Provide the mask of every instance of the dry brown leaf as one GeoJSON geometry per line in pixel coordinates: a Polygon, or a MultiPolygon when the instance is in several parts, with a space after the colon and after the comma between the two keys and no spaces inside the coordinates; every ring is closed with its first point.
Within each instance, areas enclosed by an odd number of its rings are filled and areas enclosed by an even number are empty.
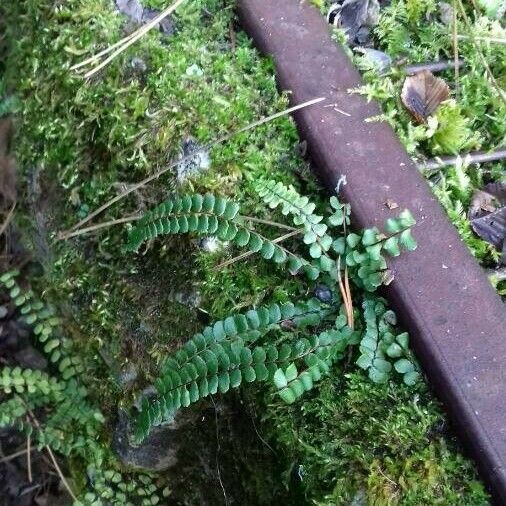
{"type": "Polygon", "coordinates": [[[449,87],[443,79],[435,77],[430,71],[424,70],[406,78],[401,94],[401,99],[403,104],[412,115],[418,123],[426,123],[428,117],[433,114],[441,103],[449,97],[449,87]]]}
{"type": "Polygon", "coordinates": [[[506,183],[497,182],[488,184],[482,190],[477,190],[473,196],[469,210],[468,215],[473,231],[484,240],[495,246],[502,254],[501,262],[506,265],[506,183]]]}

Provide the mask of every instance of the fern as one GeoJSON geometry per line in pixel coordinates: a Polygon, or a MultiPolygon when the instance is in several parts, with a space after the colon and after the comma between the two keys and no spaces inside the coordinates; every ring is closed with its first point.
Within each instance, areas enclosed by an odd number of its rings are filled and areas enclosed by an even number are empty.
{"type": "Polygon", "coordinates": [[[39,300],[35,296],[31,290],[23,292],[15,279],[20,273],[14,269],[0,276],[0,285],[7,289],[10,296],[19,312],[21,321],[33,327],[33,331],[44,351],[48,356],[50,362],[57,365],[59,371],[65,380],[81,373],[84,369],[80,358],[71,353],[71,341],[67,338],[57,335],[58,328],[61,322],[51,307],[46,306],[39,300]]]}
{"type": "MultiPolygon", "coordinates": [[[[219,196],[195,194],[172,198],[145,214],[129,232],[127,250],[137,251],[144,242],[166,234],[190,233],[213,236],[260,254],[263,258],[274,261],[281,266],[286,265],[292,274],[302,271],[312,280],[320,278],[332,288],[333,300],[328,306],[314,299],[302,303],[273,304],[230,316],[207,327],[166,358],[155,382],[156,397],[144,400],[136,420],[135,441],[141,441],[153,427],[171,420],[179,410],[217,393],[225,393],[245,382],[267,382],[286,403],[294,402],[330,371],[333,364],[342,358],[349,347],[359,343],[361,354],[357,365],[368,370],[372,381],[385,381],[394,368],[404,374],[405,383],[414,383],[418,374],[409,358],[405,335],[395,336],[392,329],[386,325],[386,313],[377,317],[368,298],[364,303],[364,318],[363,332],[354,330],[350,308],[339,304],[339,293],[343,293],[342,279],[349,276],[357,286],[372,292],[381,284],[392,281],[384,256],[398,256],[402,250],[413,250],[417,245],[410,232],[415,221],[407,210],[387,220],[384,232],[374,227],[354,234],[349,231],[351,208],[333,196],[325,213],[316,213],[316,205],[293,188],[271,180],[257,180],[253,188],[270,209],[279,209],[282,216],[290,216],[294,226],[292,234],[302,236],[302,246],[308,250],[309,259],[296,252],[290,252],[254,229],[252,223],[259,221],[266,226],[280,224],[266,220],[256,220],[241,214],[239,204],[219,196]],[[275,329],[283,334],[282,340],[271,341],[268,334],[275,329]],[[282,324],[288,322],[293,333],[282,332],[282,324]],[[395,356],[399,359],[394,362],[388,361],[395,356]]],[[[378,301],[375,311],[384,306],[378,301]]]]}
{"type": "Polygon", "coordinates": [[[393,369],[403,376],[404,383],[411,385],[415,383],[419,377],[413,358],[408,347],[408,336],[406,332],[395,336],[393,326],[396,322],[395,313],[386,310],[385,301],[366,298],[363,303],[364,317],[366,326],[365,331],[359,345],[361,354],[357,362],[358,366],[368,371],[369,376],[374,382],[381,383],[385,382],[393,369]]]}
{"type": "Polygon", "coordinates": [[[73,505],[77,506],[107,504],[118,506],[137,503],[146,504],[155,504],[160,501],[159,491],[151,477],[143,474],[129,477],[128,481],[119,473],[113,470],[115,463],[109,462],[110,456],[99,439],[104,420],[100,411],[89,402],[87,391],[80,379],[84,369],[82,362],[77,357],[71,341],[58,333],[60,322],[53,310],[39,300],[31,290],[23,290],[16,280],[19,271],[11,271],[0,276],[0,286],[7,290],[17,310],[19,319],[32,326],[34,335],[43,352],[48,356],[52,372],[48,373],[39,370],[23,369],[19,367],[0,367],[0,428],[11,427],[30,435],[39,449],[48,446],[54,451],[73,457],[80,457],[88,463],[88,474],[90,478],[87,489],[73,505]],[[44,415],[38,423],[35,418],[42,407],[44,415]]]}
{"type": "Polygon", "coordinates": [[[158,395],[156,399],[150,402],[145,401],[137,421],[136,440],[142,440],[152,427],[160,424],[172,418],[178,409],[188,406],[207,396],[218,392],[225,393],[231,388],[237,388],[242,382],[265,381],[272,377],[277,369],[302,350],[300,342],[295,343],[291,346],[285,343],[278,347],[273,345],[263,346],[256,345],[257,341],[268,332],[288,319],[297,329],[320,323],[329,312],[316,298],[307,302],[295,305],[290,303],[280,305],[274,304],[229,317],[205,328],[202,332],[195,335],[179,350],[167,359],[162,368],[161,374],[155,385],[158,395]]]}
{"type": "Polygon", "coordinates": [[[171,234],[194,233],[200,235],[213,235],[223,241],[231,241],[240,247],[246,247],[253,252],[259,252],[263,258],[282,264],[288,263],[289,270],[294,273],[298,272],[303,266],[311,272],[307,262],[254,230],[247,225],[245,218],[239,215],[239,205],[227,199],[209,194],[203,195],[195,194],[169,199],[143,216],[136,226],[130,230],[127,250],[136,252],[143,242],[153,239],[162,234],[171,234]]]}

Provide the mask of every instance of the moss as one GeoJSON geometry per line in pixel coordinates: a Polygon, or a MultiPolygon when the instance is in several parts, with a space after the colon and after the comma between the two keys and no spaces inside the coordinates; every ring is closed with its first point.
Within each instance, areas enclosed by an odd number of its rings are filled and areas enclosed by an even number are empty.
{"type": "MultiPolygon", "coordinates": [[[[65,2],[26,0],[0,6],[8,21],[10,50],[6,79],[19,98],[17,156],[23,179],[35,165],[40,168],[52,260],[44,277],[34,281],[66,316],[66,330],[73,336],[88,366],[83,380],[112,423],[118,403],[129,405],[133,394],[120,388],[114,377],[125,363],[134,363],[140,371],[139,388],[152,378],[165,352],[201,325],[196,311],[177,301],[176,293],[187,290],[200,279],[201,305],[214,319],[246,305],[297,298],[308,288],[255,257],[220,270],[213,267],[234,252],[217,255],[202,254],[191,241],[157,243],[136,257],[123,255],[124,228],[118,227],[93,235],[58,243],[55,232],[67,228],[114,195],[124,186],[154,172],[179,153],[182,140],[191,135],[203,144],[286,106],[286,98],[277,93],[271,61],[259,57],[243,33],[237,33],[234,52],[230,39],[233,1],[191,0],[175,14],[176,34],[168,39],[154,32],[145,36],[92,82],[84,82],[69,70],[70,65],[122,37],[126,20],[112,9],[112,0],[69,0],[65,2]],[[148,72],[136,75],[131,64],[134,57],[144,60],[148,72]],[[201,76],[186,73],[193,64],[202,70],[201,76]]],[[[319,392],[291,409],[271,402],[268,392],[261,395],[261,434],[268,434],[284,469],[304,469],[304,480],[287,491],[322,504],[339,504],[363,489],[372,503],[433,504],[445,499],[447,504],[483,504],[485,496],[471,465],[463,459],[451,439],[426,435],[442,416],[426,391],[416,392],[395,384],[380,387],[358,374],[344,377],[338,369],[319,392]]],[[[258,217],[269,214],[253,195],[251,181],[265,175],[291,183],[316,196],[316,186],[305,179],[306,165],[296,154],[297,135],[291,120],[282,118],[212,148],[212,169],[178,188],[173,173],[140,190],[103,214],[100,220],[114,219],[151,205],[175,190],[216,191],[239,198],[245,211],[258,217]]],[[[250,486],[249,503],[266,503],[285,494],[278,460],[248,431],[233,440],[223,463],[228,483],[236,482],[238,496],[250,486]]],[[[198,501],[200,462],[195,454],[193,462],[183,469],[181,504],[198,501]],[[191,486],[183,479],[191,476],[191,486]]],[[[17,215],[28,240],[37,224],[29,217],[17,215]]],[[[216,440],[212,422],[204,440],[216,440]]],[[[165,2],[150,0],[149,7],[164,8],[165,2]]],[[[107,448],[109,434],[101,435],[107,448]]]]}
{"type": "Polygon", "coordinates": [[[438,405],[423,385],[415,389],[391,383],[383,385],[372,384],[361,374],[337,369],[332,377],[323,381],[319,389],[299,405],[289,406],[266,399],[262,416],[270,438],[283,450],[289,464],[285,478],[288,488],[302,488],[309,503],[325,505],[347,504],[357,497],[364,496],[371,505],[465,504],[475,506],[488,504],[488,497],[476,476],[474,468],[460,453],[460,449],[448,429],[438,405]]]}
{"type": "MultiPolygon", "coordinates": [[[[483,67],[483,62],[472,39],[459,41],[459,56],[465,62],[456,81],[455,71],[451,68],[439,74],[451,87],[450,100],[441,105],[427,125],[414,125],[412,118],[401,103],[400,97],[405,75],[401,68],[404,61],[412,65],[453,59],[453,45],[450,27],[441,22],[438,4],[433,0],[395,0],[382,10],[378,25],[374,29],[375,47],[387,53],[394,62],[393,68],[381,76],[359,56],[354,57],[357,64],[363,68],[366,85],[359,91],[368,97],[377,99],[382,105],[384,116],[396,131],[409,153],[418,158],[463,154],[476,149],[491,151],[503,146],[506,135],[506,104],[499,97],[483,67]]],[[[470,194],[487,182],[504,180],[504,163],[464,167],[461,169],[470,182],[469,186],[461,187],[463,180],[456,171],[443,170],[429,181],[461,236],[477,259],[485,266],[493,266],[497,264],[498,253],[493,246],[480,239],[471,232],[466,216],[470,194]]],[[[495,78],[501,81],[506,74],[506,50],[504,44],[478,44],[495,78]]],[[[469,11],[473,33],[480,37],[504,37],[505,31],[504,24],[469,11]]],[[[459,13],[459,30],[468,29],[459,13]]]]}

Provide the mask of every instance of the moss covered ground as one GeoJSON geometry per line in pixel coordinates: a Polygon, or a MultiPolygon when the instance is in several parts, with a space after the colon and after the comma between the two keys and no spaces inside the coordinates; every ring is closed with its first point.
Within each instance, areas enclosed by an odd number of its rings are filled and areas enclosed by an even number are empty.
{"type": "MultiPolygon", "coordinates": [[[[69,0],[65,2],[25,0],[1,5],[0,12],[6,29],[4,75],[8,91],[18,97],[16,153],[22,204],[15,220],[46,272],[32,283],[58,308],[87,365],[83,379],[108,421],[101,438],[107,448],[117,405],[130,406],[135,391],[150,383],[164,354],[201,326],[204,319],[224,317],[232,310],[265,302],[290,300],[307,289],[294,278],[283,276],[276,268],[254,258],[218,270],[213,267],[229,253],[206,254],[192,239],[159,241],[137,256],[124,254],[125,227],[118,226],[67,241],[58,241],[56,236],[125,187],[163,167],[181,151],[182,141],[190,135],[202,144],[285,107],[288,101],[276,89],[272,62],[260,56],[235,23],[232,0],[191,0],[174,17],[176,33],[166,38],[154,30],[89,83],[75,76],[68,68],[103,46],[117,41],[129,29],[127,20],[115,10],[112,0],[69,0]],[[119,377],[130,363],[139,373],[134,385],[125,388],[119,377]],[[44,220],[34,219],[34,209],[44,220]]],[[[279,500],[303,504],[433,505],[488,504],[488,498],[471,462],[462,453],[438,405],[424,383],[412,388],[393,382],[375,385],[352,365],[339,366],[318,390],[290,408],[274,400],[269,391],[245,390],[243,399],[228,398],[245,413],[241,423],[254,423],[255,438],[245,442],[239,436],[225,448],[235,456],[223,457],[224,484],[230,499],[247,504],[272,504],[279,500]]],[[[264,175],[290,183],[318,200],[319,191],[297,150],[298,138],[292,121],[283,117],[211,149],[212,169],[181,184],[171,174],[140,190],[103,214],[101,220],[115,219],[143,209],[177,190],[214,191],[237,198],[250,215],[269,217],[269,213],[253,194],[250,182],[264,175]]],[[[178,468],[175,476],[158,478],[176,490],[174,504],[200,504],[198,457],[192,463],[178,468]]],[[[222,503],[220,483],[203,481],[213,505],[222,503]]],[[[87,463],[73,461],[75,476],[87,463]]],[[[215,426],[209,421],[209,440],[215,439],[215,426]]],[[[151,0],[149,6],[160,9],[166,2],[151,0]]]]}

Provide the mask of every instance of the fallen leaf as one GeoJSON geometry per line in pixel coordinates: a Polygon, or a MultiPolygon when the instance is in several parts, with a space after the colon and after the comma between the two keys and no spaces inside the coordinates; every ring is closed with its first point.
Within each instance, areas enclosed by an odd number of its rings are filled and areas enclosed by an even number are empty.
{"type": "Polygon", "coordinates": [[[391,199],[387,199],[385,203],[385,204],[389,209],[394,210],[392,209],[397,209],[399,206],[396,202],[391,199]]]}
{"type": "Polygon", "coordinates": [[[361,44],[365,41],[357,40],[357,36],[363,27],[372,27],[378,24],[380,7],[378,0],[345,0],[339,3],[335,3],[331,6],[327,16],[328,21],[335,26],[343,28],[348,38],[349,43],[353,45],[357,43],[361,44]]]}
{"type": "Polygon", "coordinates": [[[489,183],[481,189],[474,192],[469,209],[468,216],[470,220],[482,217],[487,214],[495,211],[502,207],[506,206],[506,183],[496,182],[498,183],[489,183]]]}
{"type": "Polygon", "coordinates": [[[424,70],[406,78],[401,94],[401,99],[405,107],[412,115],[418,123],[426,123],[429,116],[433,114],[441,103],[449,97],[449,87],[443,79],[435,77],[430,71],[424,70]]]}
{"type": "Polygon", "coordinates": [[[506,183],[497,182],[488,184],[482,190],[477,190],[473,196],[468,213],[468,217],[473,230],[479,237],[493,245],[501,252],[502,250],[501,263],[506,264],[506,183]]]}

